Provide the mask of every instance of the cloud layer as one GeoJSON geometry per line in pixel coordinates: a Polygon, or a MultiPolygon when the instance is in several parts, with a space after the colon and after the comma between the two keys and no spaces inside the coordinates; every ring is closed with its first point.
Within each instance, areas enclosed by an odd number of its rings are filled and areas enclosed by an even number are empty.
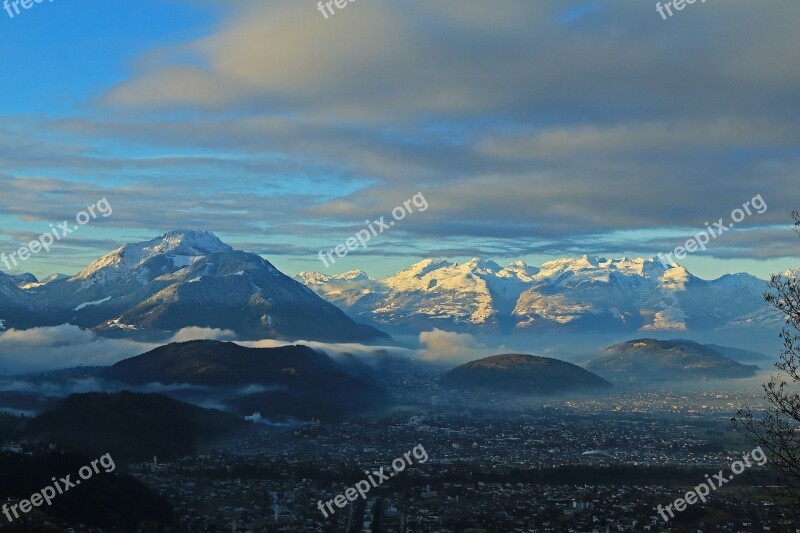
{"type": "Polygon", "coordinates": [[[148,351],[156,346],[128,340],[102,338],[87,330],[83,330],[76,326],[64,324],[60,326],[36,328],[25,330],[9,330],[0,332],[0,374],[17,374],[50,370],[80,366],[103,366],[113,364],[123,359],[148,351]]]}
{"type": "Polygon", "coordinates": [[[106,195],[114,206],[114,216],[102,224],[114,230],[69,243],[82,255],[106,247],[111,239],[181,227],[198,227],[234,235],[253,250],[312,262],[319,248],[333,246],[369,219],[384,215],[414,192],[423,191],[431,209],[407,219],[362,256],[391,258],[430,255],[503,255],[596,253],[653,255],[679,245],[681,232],[718,218],[760,193],[771,208],[710,247],[706,256],[734,259],[798,256],[791,232],[782,231],[799,198],[792,196],[800,166],[800,120],[793,111],[800,88],[800,34],[795,30],[800,4],[792,0],[758,3],[736,0],[697,5],[664,22],[649,2],[633,1],[506,0],[502,6],[478,0],[355,2],[326,21],[312,3],[271,1],[231,5],[216,28],[200,37],[160,46],[131,61],[131,74],[104,87],[81,112],[62,117],[0,117],[0,162],[6,170],[0,211],[30,224],[4,232],[9,242],[20,242],[43,230],[40,224],[74,215],[76,208],[106,195]]]}

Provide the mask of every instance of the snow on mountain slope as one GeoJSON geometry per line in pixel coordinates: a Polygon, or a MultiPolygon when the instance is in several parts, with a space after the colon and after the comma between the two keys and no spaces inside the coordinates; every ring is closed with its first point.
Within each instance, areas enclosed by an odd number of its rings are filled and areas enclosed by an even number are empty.
{"type": "Polygon", "coordinates": [[[333,281],[340,282],[365,282],[369,281],[369,278],[363,270],[353,270],[337,275],[332,276],[319,273],[309,272],[303,272],[294,277],[296,280],[307,285],[324,285],[333,281]]]}
{"type": "MultiPolygon", "coordinates": [[[[762,300],[761,306],[754,306],[752,311],[742,316],[737,317],[724,326],[722,329],[731,331],[735,331],[754,326],[766,327],[774,331],[778,331],[785,327],[785,322],[786,316],[781,313],[776,312],[774,308],[762,300]]],[[[725,287],[735,287],[739,289],[738,294],[757,294],[761,295],[768,290],[767,286],[750,285],[746,277],[742,279],[739,278],[740,275],[726,276],[716,281],[720,281],[724,278],[731,278],[725,280],[725,287]]],[[[800,278],[800,269],[789,269],[781,274],[782,278],[796,279],[800,278]]]]}
{"type": "MultiPolygon", "coordinates": [[[[667,269],[659,262],[652,260],[622,258],[618,260],[584,256],[579,259],[561,259],[544,263],[534,279],[534,285],[521,295],[513,312],[519,328],[547,329],[568,327],[586,330],[600,330],[639,329],[648,323],[641,312],[654,318],[658,312],[660,317],[675,316],[674,303],[670,298],[661,300],[659,288],[662,283],[671,283],[667,269]]],[[[680,327],[680,323],[670,323],[675,327],[680,327]]]]}
{"type": "Polygon", "coordinates": [[[324,299],[341,308],[346,308],[351,317],[368,322],[371,321],[371,312],[380,302],[384,295],[378,283],[371,279],[362,270],[355,270],[336,275],[330,275],[308,272],[302,272],[294,277],[295,280],[307,286],[324,299]]]}
{"type": "Polygon", "coordinates": [[[337,276],[322,277],[311,273],[300,273],[299,279],[316,281],[310,287],[326,298],[349,311],[353,316],[382,325],[403,324],[411,327],[428,328],[433,325],[440,327],[460,327],[472,330],[494,331],[503,325],[521,292],[532,283],[532,277],[538,270],[518,261],[504,268],[494,262],[475,258],[460,265],[441,259],[427,259],[417,263],[389,278],[379,281],[361,278],[355,283],[337,276]]]}
{"type": "MultiPolygon", "coordinates": [[[[495,262],[476,258],[460,265],[441,259],[426,259],[384,280],[373,280],[361,275],[354,282],[347,279],[354,276],[304,273],[297,277],[318,293],[360,319],[386,327],[414,330],[445,326],[458,331],[509,332],[564,330],[576,331],[705,330],[720,328],[763,308],[762,293],[766,286],[765,281],[746,274],[729,275],[710,281],[699,279],[677,264],[666,266],[656,259],[612,259],[584,256],[577,259],[567,258],[546,262],[539,268],[529,267],[519,260],[503,268],[495,262]]],[[[770,315],[766,314],[751,322],[766,321],[770,315]]]]}
{"type": "Polygon", "coordinates": [[[461,265],[448,263],[442,260],[427,260],[416,264],[383,281],[383,285],[389,290],[382,305],[374,310],[374,314],[384,317],[405,320],[419,315],[438,320],[451,320],[484,325],[496,323],[496,312],[489,282],[502,267],[491,261],[484,261],[476,258],[461,265]]]}
{"type": "Polygon", "coordinates": [[[696,277],[678,264],[666,266],[654,259],[621,259],[589,258],[585,256],[578,260],[560,260],[545,264],[535,279],[537,283],[522,295],[515,310],[521,327],[548,326],[550,321],[584,330],[695,330],[704,330],[722,327],[731,320],[754,311],[764,304],[761,296],[766,282],[746,274],[727,275],[715,280],[707,281],[696,277]]]}

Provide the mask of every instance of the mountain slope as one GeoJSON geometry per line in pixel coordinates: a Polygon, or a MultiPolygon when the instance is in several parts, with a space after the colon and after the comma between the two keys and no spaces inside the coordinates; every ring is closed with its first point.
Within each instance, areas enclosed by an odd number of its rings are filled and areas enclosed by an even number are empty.
{"type": "Polygon", "coordinates": [[[501,354],[470,362],[453,369],[442,377],[441,384],[445,387],[467,391],[505,393],[528,395],[542,395],[610,388],[611,384],[598,376],[573,364],[555,359],[523,354],[501,354]]]}
{"type": "Polygon", "coordinates": [[[597,353],[594,358],[585,365],[586,368],[614,382],[647,383],[669,381],[741,378],[753,376],[758,367],[743,365],[724,356],[709,347],[692,341],[678,340],[663,341],[652,339],[639,339],[620,344],[613,345],[597,353]]]}
{"type": "Polygon", "coordinates": [[[760,352],[712,344],[706,344],[706,346],[726,357],[740,363],[754,363],[752,362],[767,363],[774,362],[778,357],[772,357],[760,352]]]}
{"type": "Polygon", "coordinates": [[[43,318],[36,310],[28,294],[18,286],[18,282],[16,278],[0,272],[0,331],[13,328],[18,329],[24,329],[38,325],[42,322],[43,318]]]}
{"type": "Polygon", "coordinates": [[[356,323],[340,310],[304,286],[281,273],[270,263],[258,255],[234,250],[211,233],[195,231],[174,231],[149,241],[125,245],[95,261],[80,273],[67,279],[56,278],[45,284],[33,284],[25,291],[4,291],[4,281],[0,277],[0,319],[7,319],[4,308],[19,300],[35,317],[23,322],[24,327],[70,323],[113,335],[147,334],[164,337],[182,328],[194,326],[234,330],[240,337],[252,339],[269,338],[332,341],[366,341],[387,336],[376,329],[356,323]]]}

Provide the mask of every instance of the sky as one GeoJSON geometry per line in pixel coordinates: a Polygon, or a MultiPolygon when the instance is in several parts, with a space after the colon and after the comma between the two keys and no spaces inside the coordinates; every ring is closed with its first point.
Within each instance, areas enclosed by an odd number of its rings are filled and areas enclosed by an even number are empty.
{"type": "Polygon", "coordinates": [[[562,256],[648,257],[667,253],[721,218],[728,226],[733,211],[757,196],[765,206],[679,262],[704,279],[742,271],[763,277],[800,265],[800,242],[792,230],[790,212],[800,208],[797,186],[800,173],[800,31],[800,4],[795,0],[718,0],[690,5],[664,20],[650,0],[357,0],[325,18],[313,0],[213,2],[201,0],[46,0],[12,16],[0,9],[0,252],[10,253],[105,197],[114,210],[110,216],[96,218],[67,237],[8,272],[73,273],[126,242],[148,240],[173,229],[207,229],[235,247],[261,254],[289,275],[306,270],[334,273],[360,268],[375,277],[386,276],[426,257],[520,259],[534,265],[562,256]],[[410,213],[368,244],[325,268],[317,252],[331,249],[419,193],[430,207],[410,213]]]}

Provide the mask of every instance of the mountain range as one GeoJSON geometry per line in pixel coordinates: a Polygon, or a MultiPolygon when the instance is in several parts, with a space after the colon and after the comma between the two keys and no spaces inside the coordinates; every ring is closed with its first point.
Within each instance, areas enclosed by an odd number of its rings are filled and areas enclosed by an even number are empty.
{"type": "Polygon", "coordinates": [[[768,282],[748,274],[729,274],[713,280],[700,279],[678,264],[666,265],[655,259],[610,259],[586,256],[553,260],[536,267],[517,260],[503,267],[491,260],[476,258],[460,264],[443,259],[425,259],[385,279],[373,279],[360,269],[336,275],[305,271],[290,279],[259,255],[236,250],[208,232],[181,230],[170,232],[152,240],[127,244],[94,261],[75,276],[57,274],[40,281],[29,274],[11,276],[0,272],[0,329],[73,324],[107,335],[165,338],[182,328],[193,326],[233,330],[241,340],[267,338],[345,342],[368,342],[388,337],[385,333],[412,334],[437,328],[458,332],[497,334],[553,333],[717,332],[749,330],[779,331],[783,320],[762,301],[768,282]]]}
{"type": "Polygon", "coordinates": [[[256,254],[235,250],[210,233],[199,231],[174,231],[149,241],[127,244],[98,259],[74,276],[53,275],[43,283],[28,275],[14,277],[0,273],[0,329],[9,328],[21,329],[70,323],[111,336],[166,336],[183,328],[193,326],[231,330],[243,339],[310,339],[326,341],[369,341],[387,336],[374,328],[356,323],[338,308],[318,296],[306,287],[278,271],[271,263],[256,254]]]}
{"type": "Polygon", "coordinates": [[[612,259],[584,256],[577,259],[558,259],[533,268],[518,260],[504,267],[491,260],[476,258],[461,264],[441,259],[425,259],[385,279],[373,279],[360,269],[335,276],[305,271],[295,278],[347,312],[353,318],[393,333],[428,330],[436,328],[462,332],[499,334],[553,332],[596,332],[629,333],[640,331],[707,331],[746,327],[779,330],[783,320],[765,305],[763,298],[768,282],[748,274],[729,274],[713,280],[700,279],[678,264],[665,265],[656,259],[612,259]]]}

